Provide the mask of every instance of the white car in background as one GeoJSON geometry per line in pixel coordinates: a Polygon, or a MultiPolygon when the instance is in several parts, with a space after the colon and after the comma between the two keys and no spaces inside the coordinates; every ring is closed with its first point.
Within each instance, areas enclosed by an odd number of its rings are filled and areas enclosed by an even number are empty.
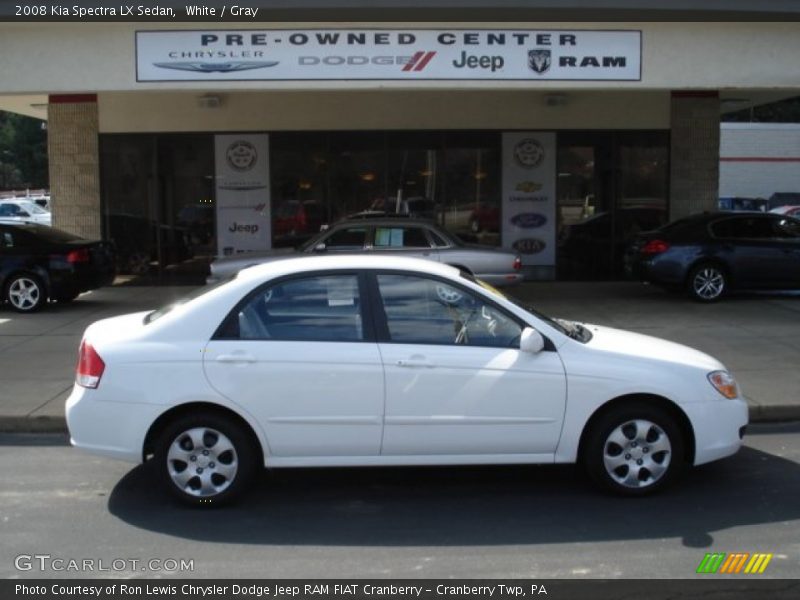
{"type": "Polygon", "coordinates": [[[52,217],[50,212],[44,209],[36,203],[31,200],[25,199],[7,199],[5,200],[0,200],[0,220],[8,222],[24,222],[50,226],[52,225],[52,217]]]}
{"type": "Polygon", "coordinates": [[[796,217],[800,217],[800,205],[786,205],[784,206],[777,207],[769,211],[772,213],[796,217]]]}
{"type": "Polygon", "coordinates": [[[65,406],[72,445],[97,454],[139,463],[152,458],[162,484],[183,501],[205,506],[230,501],[247,487],[258,468],[541,463],[581,463],[599,486],[628,496],[651,493],[672,482],[684,468],[733,455],[740,447],[749,412],[732,376],[719,361],[697,350],[640,334],[544,317],[457,269],[421,259],[380,256],[344,255],[296,258],[254,266],[163,309],[101,320],[88,327],[81,342],[75,386],[65,406]]]}

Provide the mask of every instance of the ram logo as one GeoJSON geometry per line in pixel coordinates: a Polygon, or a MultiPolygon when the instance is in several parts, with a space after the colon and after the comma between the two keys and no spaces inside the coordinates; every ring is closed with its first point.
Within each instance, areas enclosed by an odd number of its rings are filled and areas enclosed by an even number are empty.
{"type": "Polygon", "coordinates": [[[528,64],[531,70],[540,75],[548,71],[551,65],[551,51],[548,49],[536,49],[528,51],[528,64]]]}

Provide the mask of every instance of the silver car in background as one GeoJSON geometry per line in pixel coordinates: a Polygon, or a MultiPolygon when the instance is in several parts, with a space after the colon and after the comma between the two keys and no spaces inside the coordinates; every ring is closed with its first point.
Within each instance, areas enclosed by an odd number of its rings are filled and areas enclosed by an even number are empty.
{"type": "Polygon", "coordinates": [[[340,221],[296,249],[282,249],[263,252],[251,252],[213,260],[207,283],[214,283],[231,275],[246,267],[291,257],[299,254],[362,253],[410,256],[432,260],[456,267],[494,286],[506,286],[520,282],[523,278],[521,271],[521,260],[518,254],[506,250],[466,244],[450,233],[430,221],[418,219],[385,218],[363,218],[340,221]]]}

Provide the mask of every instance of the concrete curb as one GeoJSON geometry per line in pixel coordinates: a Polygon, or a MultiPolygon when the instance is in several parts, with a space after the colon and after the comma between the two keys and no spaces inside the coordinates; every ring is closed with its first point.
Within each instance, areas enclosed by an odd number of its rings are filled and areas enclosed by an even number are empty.
{"type": "MultiPolygon", "coordinates": [[[[0,433],[67,433],[66,421],[64,417],[52,416],[40,416],[36,417],[24,416],[6,416],[0,415],[0,433]]],[[[800,421],[800,404],[796,405],[756,406],[749,406],[750,423],[767,423],[800,421]]]]}

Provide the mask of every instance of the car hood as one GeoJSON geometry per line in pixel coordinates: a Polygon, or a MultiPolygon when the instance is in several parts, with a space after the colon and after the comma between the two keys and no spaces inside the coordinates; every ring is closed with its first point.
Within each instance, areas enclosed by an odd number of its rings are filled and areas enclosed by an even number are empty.
{"type": "Polygon", "coordinates": [[[619,329],[595,325],[585,324],[594,337],[586,344],[589,348],[619,355],[626,356],[636,359],[642,359],[683,365],[708,371],[721,370],[725,368],[717,359],[694,348],[655,337],[619,329]]]}

